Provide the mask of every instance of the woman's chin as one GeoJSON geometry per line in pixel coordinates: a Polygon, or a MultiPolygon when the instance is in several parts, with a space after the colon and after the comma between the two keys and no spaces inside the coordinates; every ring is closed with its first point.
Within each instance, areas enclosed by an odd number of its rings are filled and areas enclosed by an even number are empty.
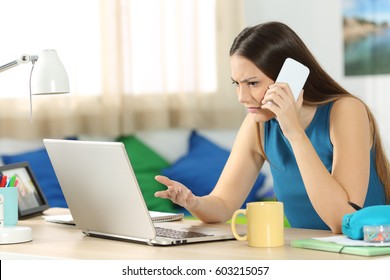
{"type": "Polygon", "coordinates": [[[256,122],[265,122],[270,120],[274,118],[275,118],[275,114],[269,110],[267,109],[262,109],[256,112],[250,112],[250,113],[253,117],[256,122]]]}

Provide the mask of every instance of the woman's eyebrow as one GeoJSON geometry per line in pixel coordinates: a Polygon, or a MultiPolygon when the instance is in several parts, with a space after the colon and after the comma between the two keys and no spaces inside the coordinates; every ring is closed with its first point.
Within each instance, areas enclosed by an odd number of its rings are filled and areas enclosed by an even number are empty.
{"type": "Polygon", "coordinates": [[[258,79],[258,77],[254,76],[252,77],[246,78],[240,81],[242,83],[248,82],[254,79],[258,79]]]}
{"type": "MultiPolygon", "coordinates": [[[[244,83],[249,82],[254,79],[258,79],[258,77],[254,76],[252,77],[246,78],[242,80],[238,81],[241,83],[244,83]]],[[[231,76],[231,80],[234,82],[238,82],[235,80],[234,80],[231,76]]]]}

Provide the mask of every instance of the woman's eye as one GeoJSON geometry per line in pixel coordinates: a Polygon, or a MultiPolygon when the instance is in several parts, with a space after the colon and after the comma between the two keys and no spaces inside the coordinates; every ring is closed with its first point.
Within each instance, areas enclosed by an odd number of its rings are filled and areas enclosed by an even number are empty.
{"type": "Polygon", "coordinates": [[[254,82],[248,82],[248,85],[252,87],[254,87],[258,85],[258,82],[256,81],[254,82]]]}

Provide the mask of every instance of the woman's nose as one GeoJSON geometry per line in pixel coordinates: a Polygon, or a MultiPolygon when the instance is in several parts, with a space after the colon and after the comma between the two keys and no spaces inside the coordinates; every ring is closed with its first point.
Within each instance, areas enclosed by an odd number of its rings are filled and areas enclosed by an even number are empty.
{"type": "Polygon", "coordinates": [[[241,103],[245,103],[249,101],[250,99],[250,95],[249,91],[244,89],[243,87],[239,87],[237,90],[238,97],[238,101],[241,103]]]}

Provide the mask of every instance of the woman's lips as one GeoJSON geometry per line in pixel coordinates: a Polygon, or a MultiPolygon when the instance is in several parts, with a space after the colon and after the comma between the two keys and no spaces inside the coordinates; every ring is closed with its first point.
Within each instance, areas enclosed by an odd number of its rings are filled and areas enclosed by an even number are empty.
{"type": "Polygon", "coordinates": [[[256,113],[260,110],[262,109],[259,107],[247,107],[247,111],[250,113],[256,113]]]}

